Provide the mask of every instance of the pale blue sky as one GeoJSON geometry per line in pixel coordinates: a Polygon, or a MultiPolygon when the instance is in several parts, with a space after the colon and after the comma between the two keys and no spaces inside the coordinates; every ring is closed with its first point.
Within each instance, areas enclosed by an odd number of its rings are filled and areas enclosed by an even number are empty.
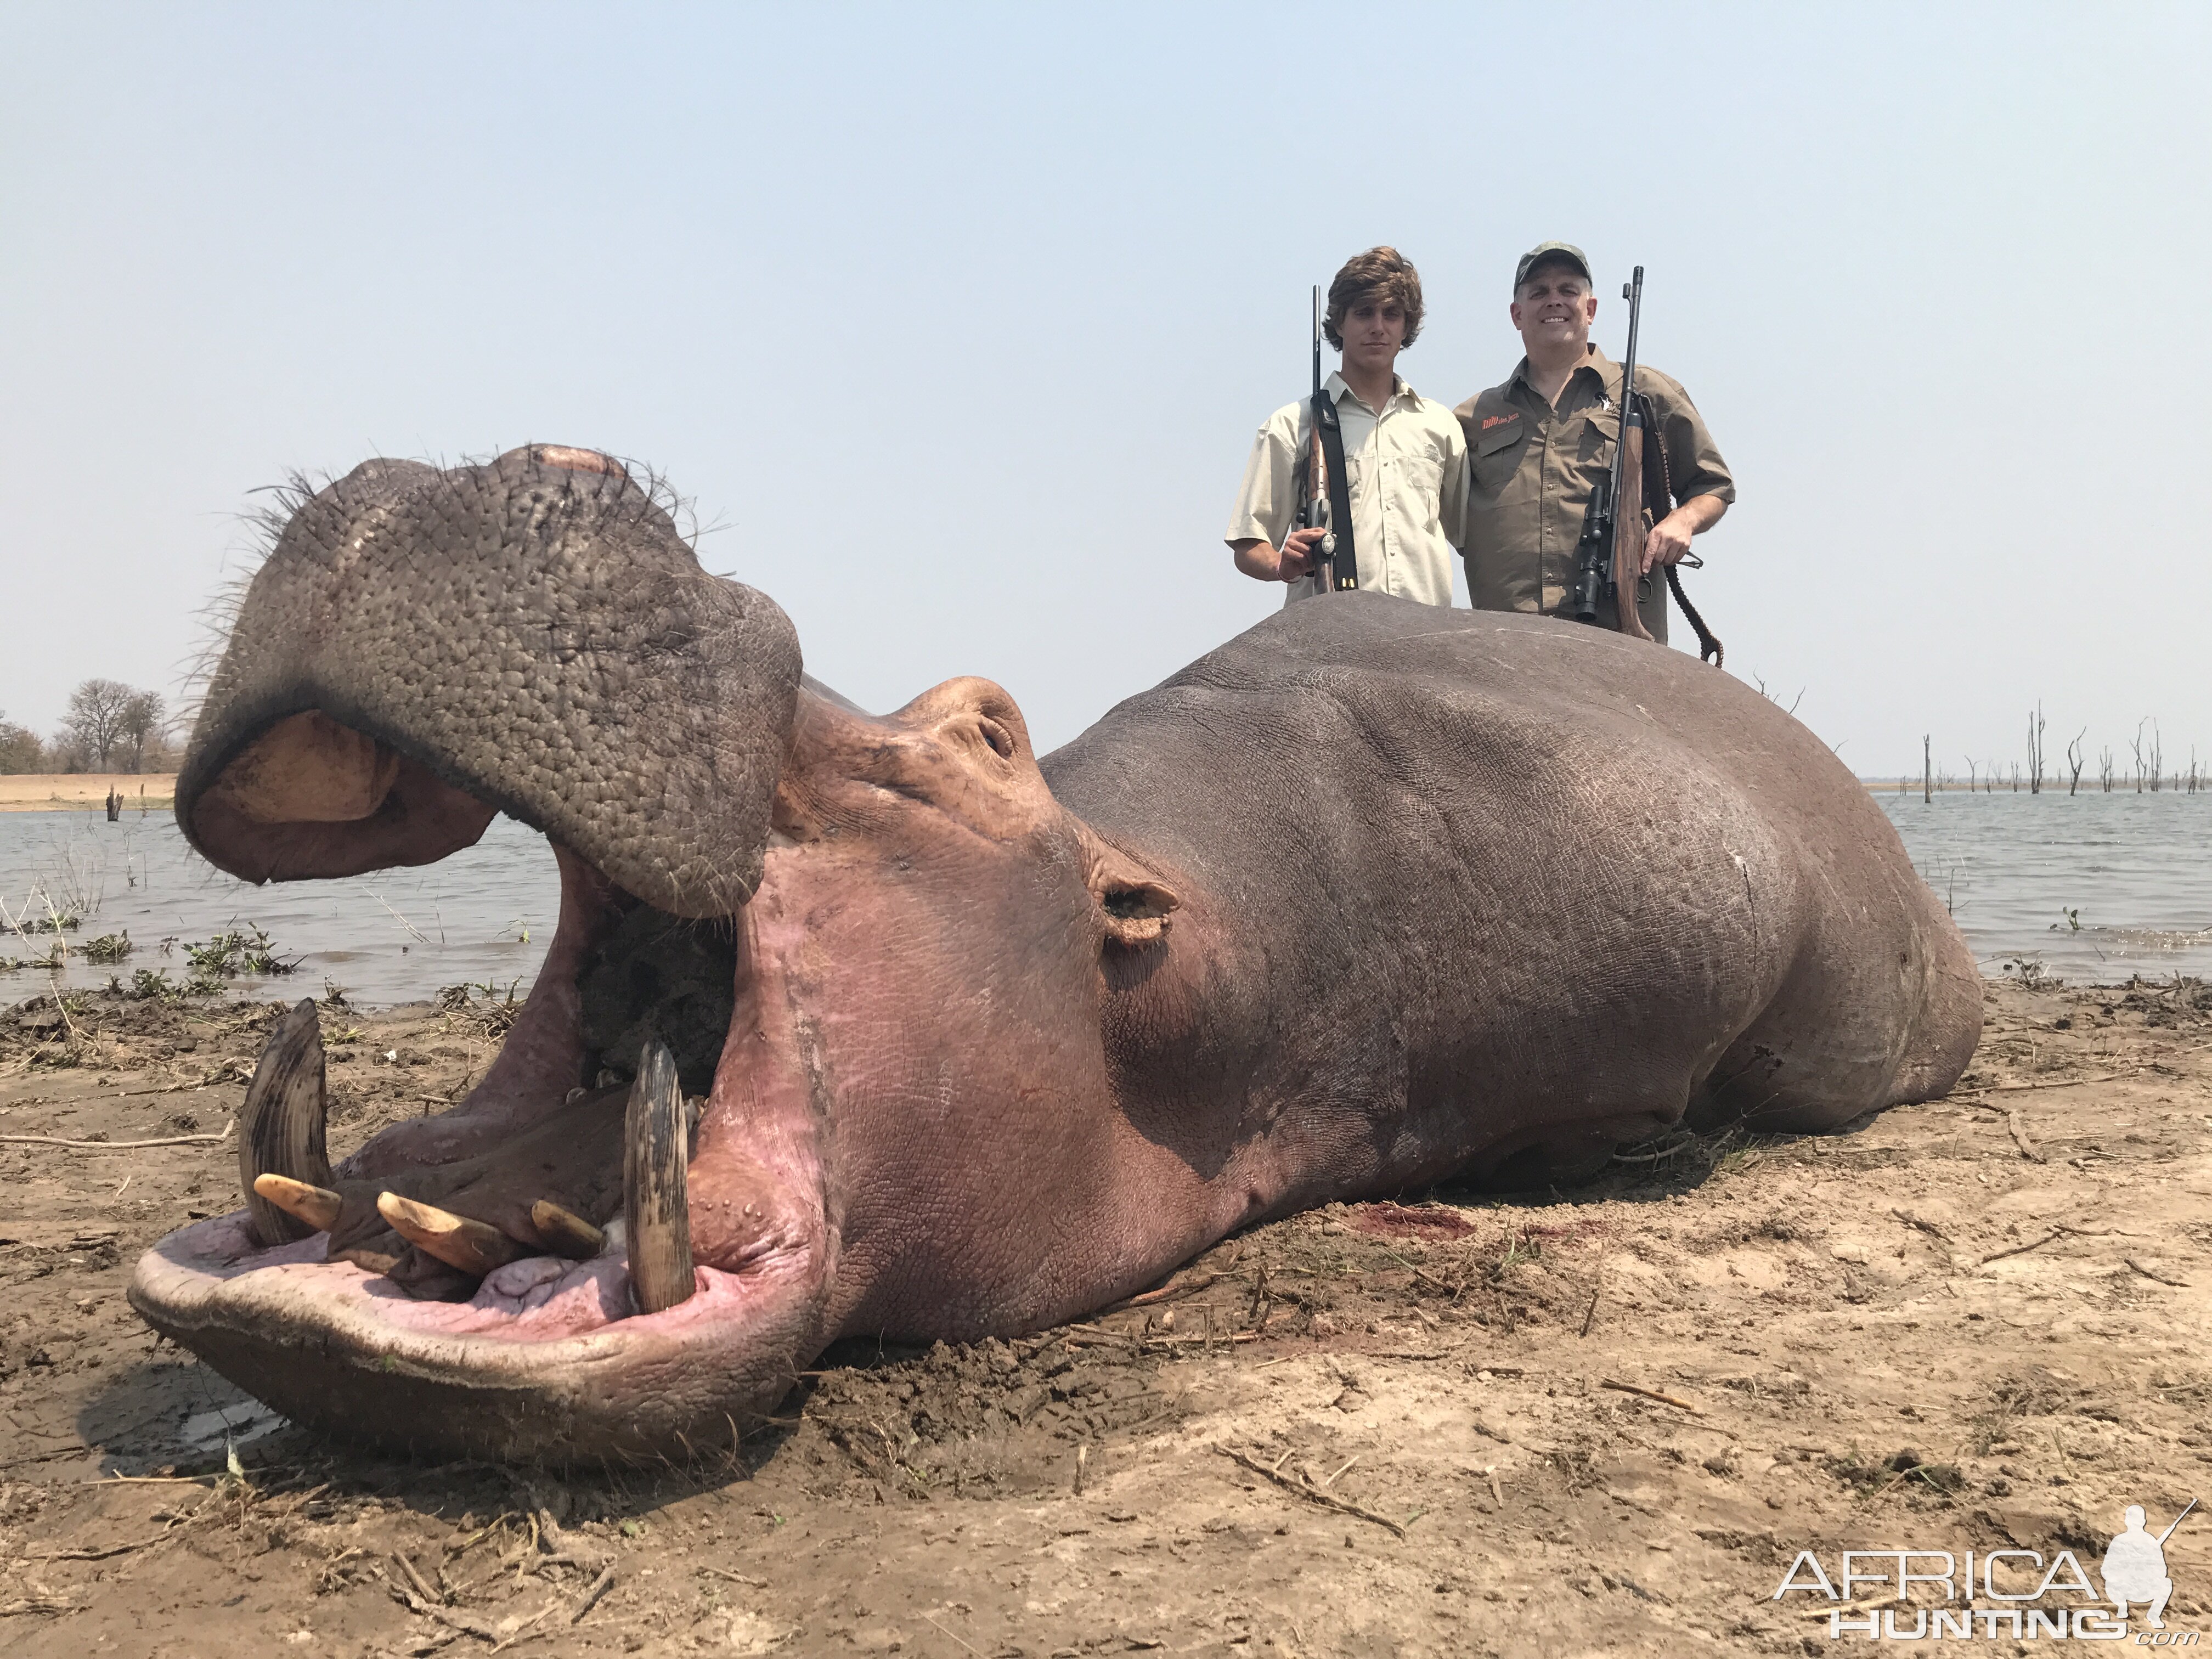
{"type": "MultiPolygon", "coordinates": [[[[2141,715],[2161,718],[2169,760],[2212,739],[2203,641],[2212,366],[2197,287],[2212,272],[2212,13],[2202,7],[1455,6],[1426,9],[37,5],[0,9],[0,710],[45,730],[88,674],[173,689],[196,642],[196,612],[245,544],[234,517],[289,468],[342,471],[371,453],[453,459],[548,439],[647,459],[720,525],[702,556],[771,592],[794,617],[813,672],[878,709],[961,672],[1004,682],[1047,747],[1267,612],[1280,593],[1236,574],[1218,538],[1254,427],[1304,386],[1307,289],[1352,251],[1387,240],[1420,264],[1432,319],[1401,366],[1417,388],[1451,403],[1504,377],[1519,353],[1504,313],[1514,255],[1555,235],[1586,246],[1608,295],[1638,260],[1648,268],[1645,357],[1687,383],[1738,477],[1743,501],[1710,538],[1694,591],[1745,678],[1759,675],[1862,772],[1916,767],[1923,729],[1944,763],[2020,752],[2026,707],[2044,699],[2055,754],[2077,726],[2118,749],[2141,715]]],[[[1608,303],[1597,336],[1617,352],[1625,318],[1608,303]]]]}

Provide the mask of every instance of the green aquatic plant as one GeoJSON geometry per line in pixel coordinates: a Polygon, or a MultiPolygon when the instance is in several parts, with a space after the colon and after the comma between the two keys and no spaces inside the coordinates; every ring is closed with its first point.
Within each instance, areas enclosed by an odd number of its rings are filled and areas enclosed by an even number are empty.
{"type": "Polygon", "coordinates": [[[81,952],[88,963],[104,964],[120,962],[130,955],[134,948],[126,930],[118,933],[104,935],[81,946],[81,952]]]}
{"type": "Polygon", "coordinates": [[[251,932],[225,931],[198,944],[186,943],[182,948],[195,976],[222,980],[246,977],[267,977],[288,975],[296,970],[298,963],[278,956],[275,944],[259,926],[248,924],[251,932]]]}

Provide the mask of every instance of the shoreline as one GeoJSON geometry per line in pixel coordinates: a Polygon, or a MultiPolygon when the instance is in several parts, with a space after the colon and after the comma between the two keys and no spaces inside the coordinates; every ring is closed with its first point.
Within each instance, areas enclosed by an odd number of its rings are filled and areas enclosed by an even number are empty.
{"type": "Polygon", "coordinates": [[[0,774],[0,812],[75,811],[101,812],[111,788],[122,796],[125,813],[173,810],[177,774],[0,774]]]}

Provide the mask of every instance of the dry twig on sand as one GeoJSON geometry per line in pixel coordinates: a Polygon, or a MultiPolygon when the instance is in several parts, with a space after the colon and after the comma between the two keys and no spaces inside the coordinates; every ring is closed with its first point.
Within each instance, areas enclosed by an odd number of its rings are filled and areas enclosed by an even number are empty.
{"type": "Polygon", "coordinates": [[[579,1623],[599,1602],[612,1586],[616,1575],[616,1567],[610,1563],[586,1591],[582,1599],[568,1617],[568,1622],[572,1627],[579,1623]]]}
{"type": "Polygon", "coordinates": [[[2132,1257],[2124,1257],[2125,1265],[2137,1273],[2160,1283],[2179,1288],[2189,1288],[2189,1282],[2157,1271],[2132,1257]]]}
{"type": "Polygon", "coordinates": [[[122,1141],[64,1139],[34,1135],[0,1135],[0,1144],[50,1146],[72,1149],[112,1151],[220,1142],[228,1139],[234,1121],[222,1132],[215,1133],[195,1133],[170,1137],[122,1141]]]}
{"type": "Polygon", "coordinates": [[[2042,1237],[2024,1243],[1992,1253],[1981,1258],[1977,1267],[1986,1266],[1996,1261],[2027,1253],[2063,1237],[2069,1236],[2094,1237],[2108,1236],[2108,1231],[2090,1231],[2061,1224],[2042,1237]]]}
{"type": "Polygon", "coordinates": [[[1971,1104],[1975,1097],[1990,1093],[2027,1091],[2083,1086],[2122,1079],[2135,1075],[2144,1068],[2137,1066],[2112,1073],[2087,1077],[2008,1085],[1984,1085],[1961,1091],[1952,1098],[1971,1104]]]}
{"type": "Polygon", "coordinates": [[[1602,1379],[1599,1385],[1601,1389],[1625,1393],[1654,1401],[1702,1415],[1704,1408],[1680,1398],[1613,1379],[1602,1379]]]}
{"type": "Polygon", "coordinates": [[[98,1560],[132,1552],[161,1541],[171,1534],[166,1528],[162,1532],[138,1540],[100,1548],[73,1549],[35,1553],[29,1559],[42,1560],[98,1560]]]}
{"type": "Polygon", "coordinates": [[[1406,1526],[1381,1515],[1349,1503],[1313,1486],[1290,1478],[1240,1452],[1224,1446],[1215,1449],[1243,1468],[1282,1488],[1310,1502],[1382,1527],[1401,1539],[1407,1536],[1406,1526]]]}

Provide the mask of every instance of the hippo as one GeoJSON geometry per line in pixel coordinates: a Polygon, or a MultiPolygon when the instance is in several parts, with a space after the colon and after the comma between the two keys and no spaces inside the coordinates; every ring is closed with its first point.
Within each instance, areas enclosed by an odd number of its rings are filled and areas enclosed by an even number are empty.
{"type": "Polygon", "coordinates": [[[495,1066],[450,1111],[387,1127],[334,1167],[325,1151],[322,1051],[312,1000],[275,1022],[240,1118],[243,1209],[172,1232],[137,1264],[131,1300],[145,1320],[287,1417],[333,1433],[426,1452],[562,1463],[683,1454],[742,1436],[835,1339],[968,1341],[1046,1328],[1136,1294],[1232,1231],[1317,1205],[1456,1184],[1512,1191],[1576,1181],[1672,1125],[1808,1133],[1948,1090],[1976,1047],[1982,999],[1974,960],[1882,813],[1821,741],[1766,698],[1684,654],[1571,623],[1344,593],[1282,610],[1040,758],[1013,697],[987,679],[953,678],[877,718],[806,677],[793,625],[764,594],[702,571],[650,477],[595,451],[538,445],[454,469],[380,459],[295,501],[237,609],[178,780],[177,820],[210,861],[251,882],[325,878],[436,860],[474,842],[500,811],[546,835],[562,878],[558,930],[495,1066]]]}

